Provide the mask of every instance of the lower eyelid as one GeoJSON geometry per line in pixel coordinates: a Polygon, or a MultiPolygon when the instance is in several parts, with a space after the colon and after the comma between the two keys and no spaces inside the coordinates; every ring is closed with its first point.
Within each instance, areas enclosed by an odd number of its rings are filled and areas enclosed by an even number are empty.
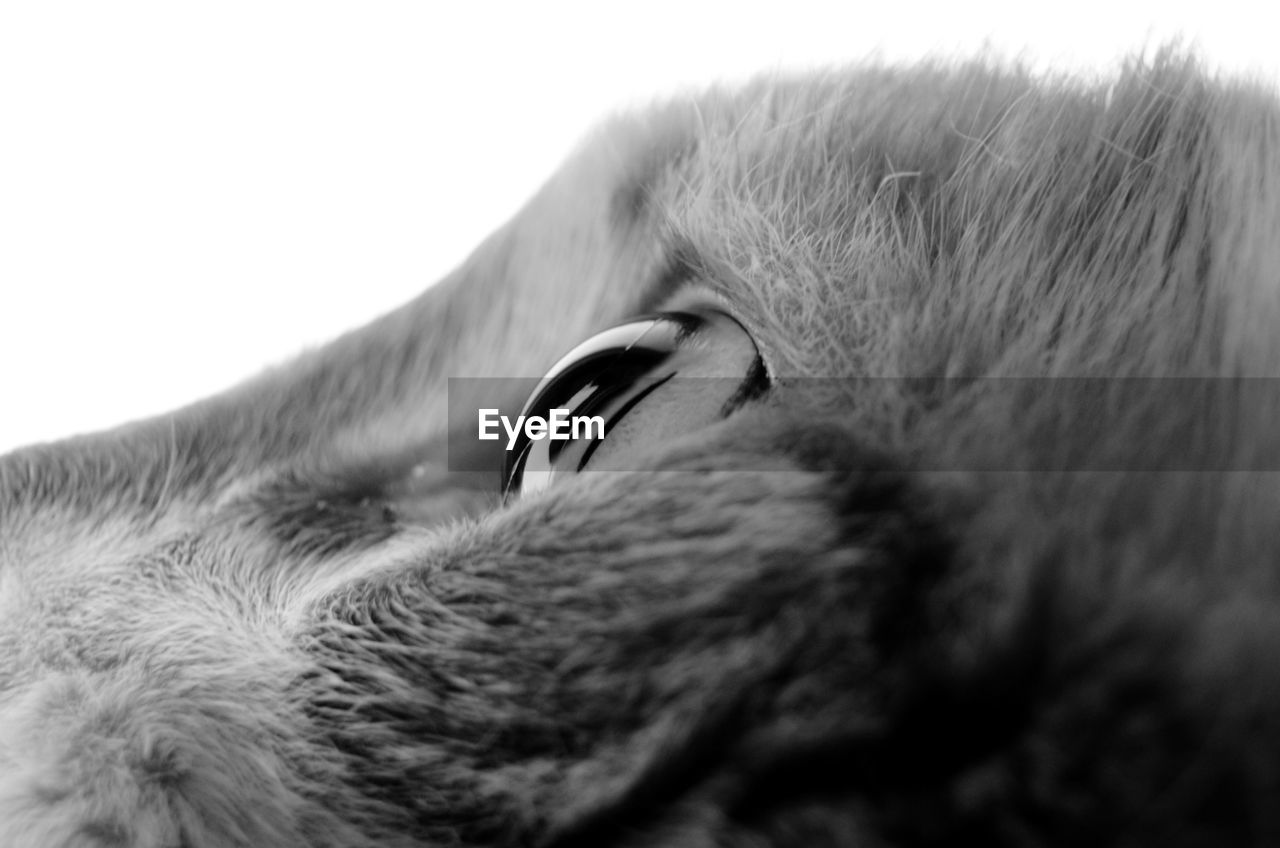
{"type": "Polygon", "coordinates": [[[720,417],[726,418],[737,409],[749,402],[764,395],[769,390],[771,382],[762,359],[758,353],[748,373],[733,396],[728,400],[720,410],[720,417]]]}

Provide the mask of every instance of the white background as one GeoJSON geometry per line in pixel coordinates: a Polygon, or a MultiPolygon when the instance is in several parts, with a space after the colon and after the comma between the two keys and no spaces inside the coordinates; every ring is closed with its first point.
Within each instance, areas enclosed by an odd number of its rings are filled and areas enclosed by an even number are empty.
{"type": "Polygon", "coordinates": [[[844,63],[876,54],[893,61],[988,52],[1022,58],[1036,67],[1107,70],[1124,54],[1183,35],[1212,65],[1280,80],[1274,22],[1257,17],[1263,3],[1134,4],[1085,2],[824,4],[787,0],[763,8],[739,3],[449,4],[419,0],[251,2],[1,0],[0,13],[0,451],[153,414],[206,395],[396,306],[448,271],[525,200],[591,124],[611,110],[714,81],[742,79],[757,71],[844,63]]]}

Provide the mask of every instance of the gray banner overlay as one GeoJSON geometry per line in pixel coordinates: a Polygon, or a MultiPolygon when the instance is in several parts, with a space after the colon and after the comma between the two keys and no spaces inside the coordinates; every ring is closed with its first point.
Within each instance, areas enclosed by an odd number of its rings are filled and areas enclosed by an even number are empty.
{"type": "MultiPolygon", "coordinates": [[[[797,412],[797,427],[808,421],[841,423],[853,439],[901,458],[905,468],[935,471],[1280,471],[1280,378],[882,378],[814,379],[779,380],[759,402],[797,412]]],[[[455,471],[493,471],[500,465],[525,402],[540,381],[520,378],[452,378],[448,381],[449,469],[455,471]],[[489,439],[479,438],[487,420],[489,439]]],[[[726,386],[708,378],[674,378],[677,382],[708,384],[684,388],[723,393],[726,386]]],[[[567,435],[576,410],[568,407],[559,430],[567,435]]],[[[593,408],[591,414],[609,419],[608,410],[593,408]]],[[[656,393],[642,402],[662,402],[656,393]]],[[[529,410],[545,419],[548,410],[529,410]]],[[[832,451],[833,457],[857,453],[832,451]]]]}

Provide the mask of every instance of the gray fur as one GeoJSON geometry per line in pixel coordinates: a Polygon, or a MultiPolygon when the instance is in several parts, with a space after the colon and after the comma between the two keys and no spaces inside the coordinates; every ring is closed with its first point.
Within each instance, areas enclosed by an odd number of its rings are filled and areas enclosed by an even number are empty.
{"type": "Polygon", "coordinates": [[[1270,93],[1206,77],[1192,60],[1164,53],[1100,85],[986,67],[859,70],[759,83],[618,118],[598,130],[523,211],[447,279],[395,313],[225,394],[157,419],[0,458],[0,846],[539,846],[1269,844],[1279,838],[1280,716],[1276,403],[1214,394],[1215,406],[1169,391],[1146,392],[1105,422],[1075,394],[1011,390],[1008,378],[1280,377],[1280,110],[1270,93]],[[443,469],[446,377],[537,376],[573,341],[636,312],[673,303],[694,289],[720,301],[750,330],[779,389],[726,423],[650,452],[643,476],[587,474],[512,506],[443,469]],[[1213,445],[1217,466],[1189,463],[1185,445],[1213,445]]]}

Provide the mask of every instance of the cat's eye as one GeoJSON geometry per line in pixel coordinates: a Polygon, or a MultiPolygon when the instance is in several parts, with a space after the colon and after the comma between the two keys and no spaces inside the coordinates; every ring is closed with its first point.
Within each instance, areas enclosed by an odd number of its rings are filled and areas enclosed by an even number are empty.
{"type": "Polygon", "coordinates": [[[563,356],[537,385],[521,411],[521,416],[550,420],[558,409],[566,439],[532,438],[522,431],[507,454],[503,475],[505,495],[526,494],[544,489],[557,476],[595,468],[625,468],[628,451],[642,444],[671,437],[717,420],[731,411],[733,400],[751,396],[768,385],[754,342],[738,323],[719,311],[663,313],[626,322],[595,335],[563,356]]]}

